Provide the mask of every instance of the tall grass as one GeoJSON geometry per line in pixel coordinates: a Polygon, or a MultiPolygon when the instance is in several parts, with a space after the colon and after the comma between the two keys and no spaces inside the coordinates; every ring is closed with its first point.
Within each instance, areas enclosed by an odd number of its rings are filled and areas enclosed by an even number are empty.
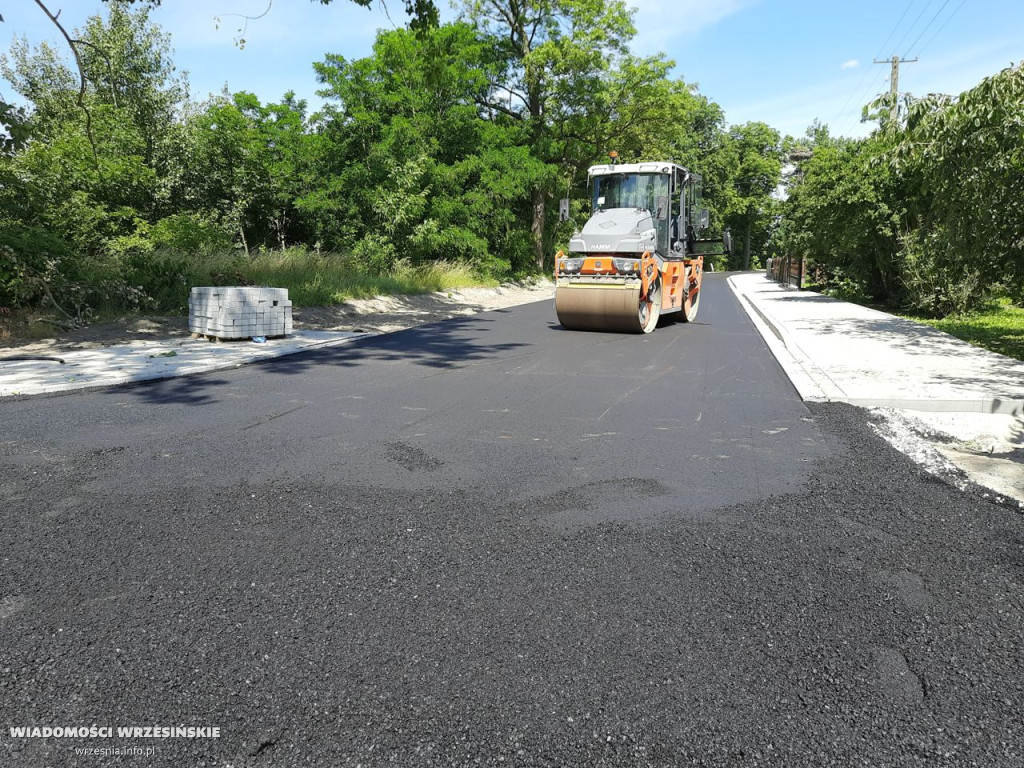
{"type": "Polygon", "coordinates": [[[323,306],[341,303],[351,298],[369,298],[377,295],[418,294],[484,285],[496,285],[497,281],[477,273],[469,264],[439,261],[416,266],[402,264],[385,274],[374,274],[363,269],[351,259],[333,254],[297,253],[277,251],[260,253],[242,269],[242,273],[254,284],[288,288],[290,298],[296,306],[323,306]]]}
{"type": "MultiPolygon", "coordinates": [[[[128,280],[141,288],[152,300],[151,311],[180,312],[186,309],[190,287],[212,285],[261,285],[286,288],[294,305],[300,307],[336,305],[353,298],[369,298],[377,295],[418,294],[477,286],[495,286],[497,280],[476,270],[470,264],[440,261],[417,265],[401,262],[389,271],[379,274],[370,271],[348,256],[331,253],[314,253],[298,247],[282,251],[264,251],[250,256],[229,251],[198,256],[167,251],[130,256],[124,267],[128,280]]],[[[128,307],[118,306],[116,297],[96,309],[107,315],[128,307]]]]}

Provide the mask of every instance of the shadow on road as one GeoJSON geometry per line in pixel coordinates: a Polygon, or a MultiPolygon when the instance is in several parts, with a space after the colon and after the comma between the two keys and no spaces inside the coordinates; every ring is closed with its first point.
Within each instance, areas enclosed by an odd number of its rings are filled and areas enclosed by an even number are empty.
{"type": "Polygon", "coordinates": [[[110,391],[131,394],[152,404],[205,405],[216,402],[214,389],[228,382],[224,379],[213,374],[201,375],[183,376],[165,379],[136,382],[112,387],[110,391]]]}
{"type": "Polygon", "coordinates": [[[502,353],[531,345],[519,342],[494,343],[485,341],[482,335],[495,320],[476,316],[467,318],[456,318],[340,345],[273,359],[256,364],[258,368],[266,371],[292,375],[323,366],[355,367],[369,362],[408,362],[435,368],[448,369],[495,357],[502,353]]]}
{"type": "MultiPolygon", "coordinates": [[[[485,336],[494,320],[479,316],[452,319],[330,347],[325,347],[254,363],[246,367],[262,372],[293,376],[331,367],[353,368],[367,363],[390,362],[406,362],[438,369],[452,369],[499,357],[505,353],[533,345],[521,342],[488,342],[485,336]]],[[[136,396],[150,403],[204,405],[214,401],[216,388],[226,383],[226,378],[212,374],[178,378],[127,386],[136,396]]]]}

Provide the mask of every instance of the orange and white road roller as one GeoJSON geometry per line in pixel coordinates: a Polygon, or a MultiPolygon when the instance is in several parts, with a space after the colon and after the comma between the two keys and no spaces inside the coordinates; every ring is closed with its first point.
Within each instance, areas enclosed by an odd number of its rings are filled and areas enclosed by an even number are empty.
{"type": "MultiPolygon", "coordinates": [[[[724,254],[731,250],[728,231],[722,239],[701,239],[699,235],[708,226],[709,212],[700,206],[701,176],[671,162],[649,162],[622,164],[593,165],[588,172],[591,194],[592,214],[585,226],[570,239],[568,253],[559,251],[555,259],[555,309],[561,325],[568,329],[650,333],[664,316],[687,322],[695,320],[699,307],[705,254],[698,251],[704,244],[719,243],[724,254]]],[[[563,201],[563,219],[567,214],[567,203],[563,201]]]]}

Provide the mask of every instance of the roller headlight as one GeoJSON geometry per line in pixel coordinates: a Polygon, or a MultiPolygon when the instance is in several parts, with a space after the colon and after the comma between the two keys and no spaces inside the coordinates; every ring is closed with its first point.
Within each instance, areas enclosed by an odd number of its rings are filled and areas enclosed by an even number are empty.
{"type": "Polygon", "coordinates": [[[559,270],[561,273],[572,274],[580,272],[582,267],[583,259],[562,259],[559,264],[559,270]]]}
{"type": "Polygon", "coordinates": [[[613,260],[616,271],[625,274],[633,274],[639,271],[641,264],[640,260],[628,258],[617,258],[613,260]]]}

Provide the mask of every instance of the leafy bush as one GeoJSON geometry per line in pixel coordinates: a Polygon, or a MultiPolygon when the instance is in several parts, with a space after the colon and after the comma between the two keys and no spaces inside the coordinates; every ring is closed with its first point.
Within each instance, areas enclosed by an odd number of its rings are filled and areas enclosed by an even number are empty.
{"type": "Polygon", "coordinates": [[[193,254],[207,254],[230,249],[232,244],[231,237],[216,223],[196,213],[181,213],[166,217],[156,222],[150,229],[150,237],[155,248],[165,250],[182,251],[193,254]]]}
{"type": "Polygon", "coordinates": [[[29,306],[40,301],[45,295],[47,286],[54,282],[77,277],[77,269],[71,250],[65,241],[45,229],[17,224],[6,224],[0,228],[0,306],[13,307],[29,306]]]}
{"type": "Polygon", "coordinates": [[[825,134],[814,137],[813,151],[794,176],[776,244],[781,252],[806,255],[831,269],[830,277],[889,305],[932,317],[963,314],[980,307],[1000,288],[1018,296],[1024,289],[1024,244],[1020,223],[1024,217],[1024,198],[1019,191],[1024,180],[1024,135],[1019,128],[1024,120],[1024,65],[1006,69],[956,97],[933,95],[918,100],[908,96],[901,102],[902,120],[889,120],[891,103],[883,103],[881,126],[869,137],[857,140],[831,139],[825,134]]]}
{"type": "Polygon", "coordinates": [[[420,264],[436,261],[448,264],[468,264],[482,274],[493,275],[503,275],[508,273],[511,266],[508,261],[492,254],[486,240],[465,227],[453,226],[442,227],[435,219],[428,219],[417,226],[409,241],[415,246],[416,263],[420,264]]]}
{"type": "MultiPolygon", "coordinates": [[[[395,246],[387,235],[367,234],[355,245],[350,256],[360,270],[372,276],[381,276],[393,272],[400,266],[395,246]]],[[[408,257],[404,263],[408,263],[408,257]]]]}
{"type": "Polygon", "coordinates": [[[152,252],[154,246],[150,236],[150,228],[148,222],[136,217],[134,223],[134,230],[129,234],[116,236],[107,241],[104,250],[104,255],[110,263],[118,264],[135,254],[152,252]]]}
{"type": "Polygon", "coordinates": [[[71,257],[68,246],[52,234],[37,228],[14,225],[5,229],[0,236],[0,298],[4,306],[19,307],[34,306],[51,313],[51,321],[58,326],[69,328],[85,325],[94,319],[98,307],[116,305],[137,309],[149,306],[150,302],[144,291],[115,270],[82,264],[71,257]]]}
{"type": "MultiPolygon", "coordinates": [[[[146,294],[152,307],[164,311],[182,311],[187,308],[187,298],[196,274],[196,264],[185,255],[179,252],[163,250],[159,251],[151,251],[132,252],[125,259],[125,267],[128,280],[139,287],[146,294]]],[[[132,308],[110,303],[107,308],[112,310],[132,308]]]]}
{"type": "Polygon", "coordinates": [[[905,289],[905,306],[914,312],[937,318],[963,313],[981,305],[987,300],[988,294],[976,262],[956,263],[942,231],[921,229],[909,232],[901,238],[900,265],[901,278],[905,289]]]}

